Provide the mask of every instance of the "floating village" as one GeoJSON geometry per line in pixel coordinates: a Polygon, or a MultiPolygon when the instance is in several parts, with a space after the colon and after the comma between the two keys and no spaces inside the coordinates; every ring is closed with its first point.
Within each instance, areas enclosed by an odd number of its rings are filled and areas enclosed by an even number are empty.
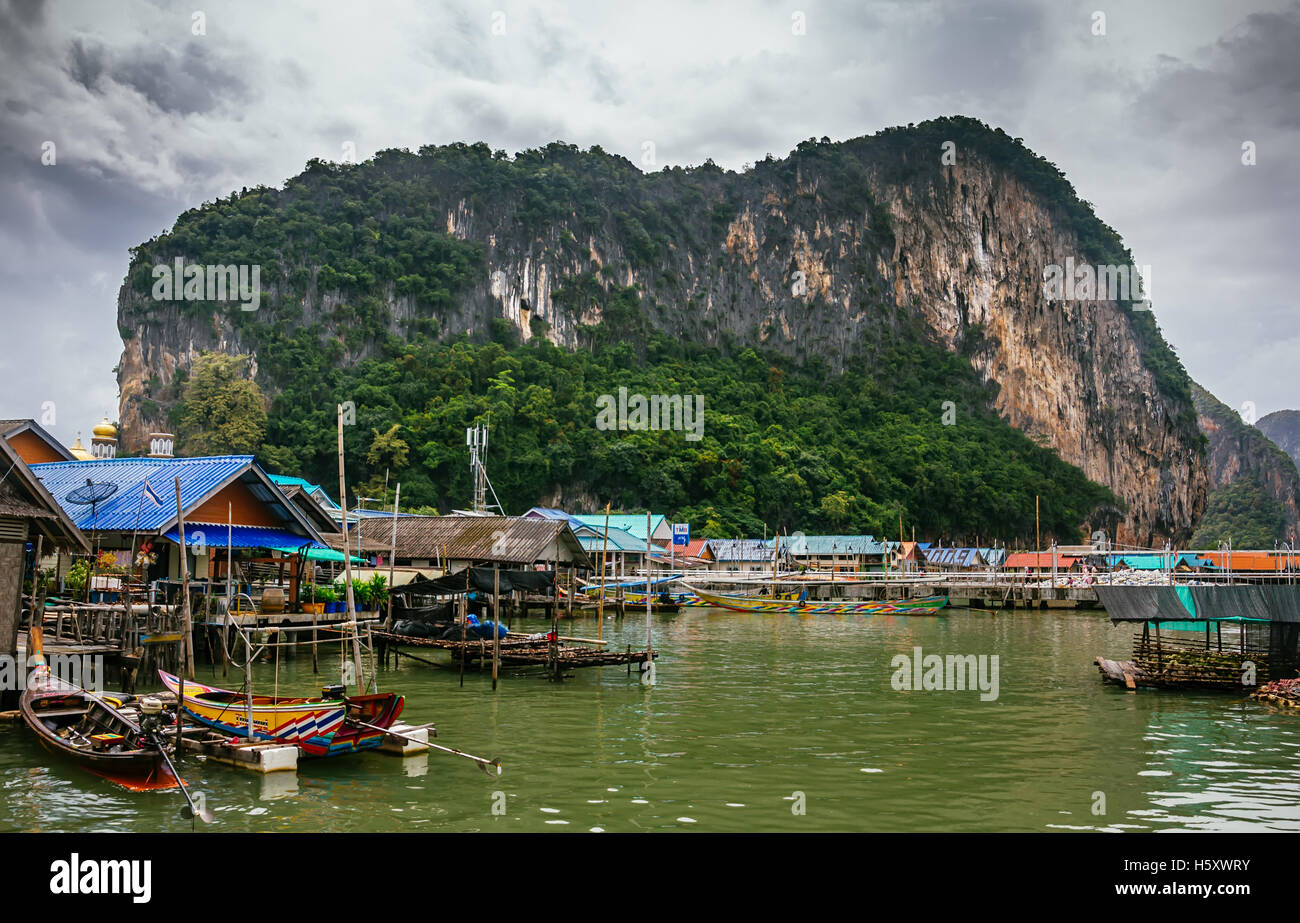
{"type": "Polygon", "coordinates": [[[495,506],[483,458],[486,430],[470,430],[465,456],[476,478],[468,508],[444,516],[402,513],[400,485],[379,505],[348,502],[340,413],[338,485],[323,485],[263,468],[254,456],[177,457],[171,434],[154,433],[145,457],[118,457],[115,426],[106,419],[94,427],[91,445],[65,447],[34,419],[0,420],[0,643],[7,668],[2,719],[27,726],[49,756],[130,790],[178,789],[189,817],[211,822],[211,812],[183,784],[186,762],[198,758],[257,773],[294,773],[309,759],[437,753],[497,776],[509,769],[510,753],[479,755],[472,740],[439,741],[435,724],[404,722],[405,697],[386,681],[396,663],[480,678],[479,690],[511,683],[563,683],[580,671],[614,668],[613,681],[654,685],[661,652],[651,616],[707,610],[768,619],[829,616],[927,618],[1035,610],[1088,609],[1132,630],[1131,657],[1075,663],[1121,695],[1148,687],[1250,696],[1285,711],[1300,705],[1300,557],[1291,550],[1194,550],[1119,548],[1109,541],[1035,548],[956,547],[898,536],[788,534],[731,538],[692,537],[691,526],[652,512],[535,508],[509,516],[495,506]],[[318,678],[318,694],[280,689],[280,663],[291,659],[318,678]],[[646,626],[636,644],[604,637],[608,620],[646,626]],[[253,682],[252,663],[273,664],[272,680],[253,682]],[[509,626],[524,619],[544,620],[543,631],[521,632],[509,626]]]}

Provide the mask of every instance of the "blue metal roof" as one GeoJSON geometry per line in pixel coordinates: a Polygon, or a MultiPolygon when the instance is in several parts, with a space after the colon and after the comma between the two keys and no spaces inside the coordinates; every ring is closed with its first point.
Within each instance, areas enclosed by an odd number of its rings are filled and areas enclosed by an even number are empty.
{"type": "MultiPolygon", "coordinates": [[[[236,525],[229,528],[230,548],[243,548],[276,549],[284,551],[297,551],[305,547],[324,549],[328,547],[306,537],[287,530],[252,526],[236,525]]],[[[211,548],[227,548],[228,526],[222,523],[194,523],[186,522],[186,547],[205,546],[211,548]]],[[[178,537],[178,529],[174,526],[163,535],[175,543],[178,537]]],[[[339,553],[338,560],[344,557],[339,553]]]]}
{"type": "Polygon", "coordinates": [[[251,455],[189,458],[128,458],[36,464],[31,469],[76,524],[83,530],[156,531],[176,519],[175,478],[180,478],[182,508],[188,510],[249,468],[254,461],[251,455]],[[93,506],[70,503],[67,499],[69,493],[85,484],[88,478],[97,483],[114,483],[118,489],[109,497],[93,506]]]}
{"type": "Polygon", "coordinates": [[[926,551],[926,563],[939,566],[976,567],[986,563],[979,548],[970,547],[932,548],[926,551]]]}
{"type": "Polygon", "coordinates": [[[985,562],[994,566],[999,566],[1006,560],[1007,554],[1005,547],[982,547],[978,549],[985,562]]]}
{"type": "Polygon", "coordinates": [[[561,509],[540,507],[534,506],[524,514],[524,518],[536,518],[558,520],[567,520],[571,527],[575,527],[575,523],[581,525],[581,521],[561,509]]]}
{"type": "MultiPolygon", "coordinates": [[[[874,539],[872,535],[791,535],[780,537],[780,549],[782,553],[788,552],[796,556],[830,556],[883,555],[886,550],[885,543],[874,539]]],[[[771,548],[771,539],[767,545],[771,548]]]]}
{"type": "Polygon", "coordinates": [[[717,562],[771,562],[773,557],[770,544],[760,539],[710,539],[707,544],[717,562]]]}

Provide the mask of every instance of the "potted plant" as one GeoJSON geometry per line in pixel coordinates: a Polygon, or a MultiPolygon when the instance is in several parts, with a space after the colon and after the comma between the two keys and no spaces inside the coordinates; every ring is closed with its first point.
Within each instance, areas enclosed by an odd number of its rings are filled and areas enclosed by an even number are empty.
{"type": "Polygon", "coordinates": [[[324,613],[325,606],[323,598],[321,598],[321,589],[312,583],[307,590],[308,601],[303,604],[303,609],[305,613],[319,615],[324,613]]]}
{"type": "Polygon", "coordinates": [[[336,601],[336,593],[332,587],[323,586],[315,588],[314,595],[317,604],[322,606],[321,612],[325,613],[332,613],[337,611],[335,607],[336,601]]]}
{"type": "Polygon", "coordinates": [[[64,578],[64,587],[68,594],[75,598],[82,598],[91,570],[91,566],[88,560],[83,559],[74,563],[64,578]]]}
{"type": "Polygon", "coordinates": [[[388,589],[385,575],[375,573],[369,582],[369,599],[371,610],[378,612],[385,608],[388,597],[388,589]]]}

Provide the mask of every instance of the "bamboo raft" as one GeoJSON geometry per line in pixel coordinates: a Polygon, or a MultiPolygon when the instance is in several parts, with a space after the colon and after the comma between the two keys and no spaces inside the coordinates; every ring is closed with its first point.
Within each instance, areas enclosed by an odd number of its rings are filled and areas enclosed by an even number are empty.
{"type": "Polygon", "coordinates": [[[1235,645],[1211,644],[1209,638],[1178,637],[1151,631],[1146,627],[1134,637],[1132,660],[1118,661],[1097,657],[1094,662],[1104,680],[1131,689],[1139,687],[1172,688],[1198,688],[1242,692],[1268,684],[1273,667],[1269,650],[1247,644],[1243,635],[1235,645]],[[1251,663],[1255,684],[1244,684],[1247,663],[1251,663]]]}

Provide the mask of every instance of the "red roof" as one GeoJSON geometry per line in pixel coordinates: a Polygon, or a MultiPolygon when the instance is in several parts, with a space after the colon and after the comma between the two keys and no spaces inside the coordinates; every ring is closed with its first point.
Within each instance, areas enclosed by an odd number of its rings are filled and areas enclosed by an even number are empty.
{"type": "MultiPolygon", "coordinates": [[[[1004,567],[1011,568],[1023,568],[1027,566],[1033,568],[1050,568],[1052,564],[1052,555],[1050,551],[1041,552],[1023,552],[1010,554],[1004,563],[1004,567]]],[[[1076,561],[1080,560],[1080,556],[1066,555],[1058,553],[1056,557],[1058,569],[1069,569],[1076,561]]]]}

